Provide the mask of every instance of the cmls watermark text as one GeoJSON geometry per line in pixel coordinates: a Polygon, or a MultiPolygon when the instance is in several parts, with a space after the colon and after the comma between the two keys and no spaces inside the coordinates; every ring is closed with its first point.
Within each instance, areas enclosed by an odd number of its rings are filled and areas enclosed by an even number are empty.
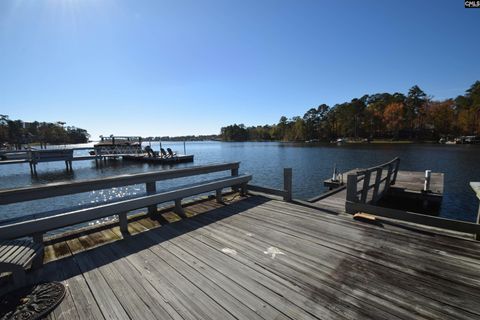
{"type": "Polygon", "coordinates": [[[470,0],[465,0],[465,8],[480,8],[480,1],[478,0],[474,1],[470,0]]]}

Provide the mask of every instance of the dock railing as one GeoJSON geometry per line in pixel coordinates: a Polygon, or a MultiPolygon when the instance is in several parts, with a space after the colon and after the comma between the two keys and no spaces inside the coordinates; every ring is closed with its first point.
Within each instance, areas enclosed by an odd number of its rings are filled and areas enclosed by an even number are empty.
{"type": "Polygon", "coordinates": [[[284,168],[283,175],[283,189],[277,189],[260,186],[256,185],[248,184],[247,189],[251,191],[258,192],[266,194],[269,194],[282,197],[284,201],[289,202],[293,201],[292,200],[292,168],[284,168]]]}
{"type": "Polygon", "coordinates": [[[0,190],[0,201],[1,205],[74,194],[91,191],[138,184],[146,184],[146,195],[134,198],[79,209],[67,208],[64,212],[41,218],[18,222],[0,226],[0,239],[13,239],[25,237],[32,237],[34,241],[43,244],[43,237],[46,232],[70,226],[111,216],[118,215],[118,221],[122,233],[128,234],[128,225],[127,212],[143,208],[148,208],[148,213],[153,214],[157,212],[157,204],[171,201],[175,202],[175,213],[185,216],[181,204],[182,199],[192,196],[213,191],[216,192],[217,201],[221,201],[222,188],[240,188],[242,194],[246,194],[247,184],[252,179],[252,175],[239,175],[239,162],[221,164],[208,165],[146,173],[132,174],[66,183],[54,183],[45,185],[5,190],[0,190]],[[229,176],[199,182],[192,185],[179,187],[169,191],[164,191],[157,193],[156,186],[157,181],[200,175],[230,170],[229,176]]]}
{"type": "MultiPolygon", "coordinates": [[[[470,182],[470,186],[475,193],[477,198],[480,200],[480,182],[470,182]]],[[[478,224],[480,224],[480,205],[479,205],[477,213],[476,222],[478,224]]],[[[475,239],[480,241],[480,233],[477,233],[476,237],[477,238],[475,239]]]]}
{"type": "Polygon", "coordinates": [[[480,224],[476,223],[431,216],[423,214],[407,211],[383,207],[375,205],[378,201],[389,189],[395,182],[399,167],[400,158],[396,158],[384,164],[347,175],[347,192],[345,206],[345,212],[352,214],[363,212],[378,216],[437,228],[444,229],[473,234],[476,240],[480,240],[480,224]]]}
{"type": "Polygon", "coordinates": [[[400,162],[400,158],[397,157],[386,163],[373,167],[348,174],[347,179],[347,202],[360,203],[365,203],[369,202],[374,204],[389,190],[390,186],[395,184],[400,162]]]}

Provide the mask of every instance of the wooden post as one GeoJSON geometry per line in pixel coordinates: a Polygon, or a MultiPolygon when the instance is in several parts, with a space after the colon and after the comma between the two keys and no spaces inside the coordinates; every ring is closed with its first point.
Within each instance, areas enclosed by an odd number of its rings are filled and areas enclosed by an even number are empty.
{"type": "Polygon", "coordinates": [[[357,174],[351,173],[353,174],[348,174],[347,179],[347,191],[346,200],[349,201],[354,202],[358,202],[357,193],[357,174]]]}
{"type": "MultiPolygon", "coordinates": [[[[480,224],[480,204],[479,206],[479,210],[478,208],[476,223],[479,224],[480,224]]],[[[480,233],[476,233],[475,238],[475,240],[480,241],[480,233]]]]}
{"type": "MultiPolygon", "coordinates": [[[[146,185],[146,190],[148,195],[150,195],[156,193],[156,185],[155,181],[151,182],[147,182],[146,185]]],[[[148,214],[151,215],[157,213],[157,206],[155,205],[153,205],[148,207],[148,214]]]]}
{"type": "MultiPolygon", "coordinates": [[[[480,201],[480,182],[469,182],[470,186],[476,194],[477,197],[480,201]]],[[[476,224],[479,225],[480,223],[480,203],[479,206],[477,214],[476,224]]],[[[477,232],[475,235],[475,240],[480,241],[480,232],[477,232]]]]}
{"type": "Polygon", "coordinates": [[[223,203],[222,194],[222,189],[217,189],[216,192],[216,202],[219,203],[223,203]]]}
{"type": "Polygon", "coordinates": [[[376,203],[378,199],[378,193],[380,185],[380,181],[382,177],[383,170],[381,167],[376,169],[376,175],[374,187],[372,199],[372,203],[376,203]]]}
{"type": "Polygon", "coordinates": [[[241,193],[240,191],[241,196],[245,197],[247,194],[247,183],[243,183],[242,185],[241,183],[241,193]]]}
{"type": "Polygon", "coordinates": [[[431,172],[431,170],[425,170],[425,179],[423,191],[427,192],[430,191],[431,172]]]}
{"type": "Polygon", "coordinates": [[[283,200],[287,202],[291,202],[292,200],[292,168],[284,168],[284,188],[285,194],[283,198],[283,200]]]}
{"type": "MultiPolygon", "coordinates": [[[[231,175],[232,177],[240,175],[239,174],[239,169],[237,165],[236,167],[232,168],[231,171],[231,175]]],[[[232,186],[232,191],[234,192],[238,192],[238,190],[239,190],[237,186],[232,186]]]]}
{"type": "Polygon", "coordinates": [[[123,212],[119,214],[118,214],[120,230],[121,230],[122,235],[127,236],[125,235],[129,235],[128,227],[128,223],[127,212],[123,212]]]}
{"type": "Polygon", "coordinates": [[[181,203],[181,199],[176,199],[175,202],[175,207],[174,212],[183,218],[187,218],[187,217],[182,207],[181,203]]]}
{"type": "Polygon", "coordinates": [[[366,203],[369,190],[370,182],[371,171],[367,171],[366,173],[365,171],[363,187],[361,196],[361,200],[359,200],[363,203],[366,203]]]}
{"type": "Polygon", "coordinates": [[[388,167],[388,171],[385,183],[385,187],[383,192],[381,193],[388,191],[389,187],[390,189],[392,175],[393,171],[393,164],[389,164],[388,167]]]}
{"type": "Polygon", "coordinates": [[[398,157],[395,162],[395,165],[393,177],[391,183],[391,185],[394,185],[396,182],[396,180],[399,168],[400,160],[398,157]]]}

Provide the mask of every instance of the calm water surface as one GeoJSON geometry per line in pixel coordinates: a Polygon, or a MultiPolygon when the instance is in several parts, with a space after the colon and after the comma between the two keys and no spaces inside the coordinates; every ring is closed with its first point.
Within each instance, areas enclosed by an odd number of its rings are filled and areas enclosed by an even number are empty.
{"type": "MultiPolygon", "coordinates": [[[[37,166],[38,177],[31,177],[28,164],[0,166],[0,188],[10,188],[54,182],[79,180],[111,176],[119,174],[144,172],[189,166],[222,162],[241,161],[240,172],[253,174],[253,183],[264,186],[280,188],[283,182],[283,167],[293,167],[294,197],[307,199],[325,191],[322,181],[331,176],[334,163],[342,172],[359,167],[368,167],[388,161],[397,156],[401,158],[400,170],[424,171],[426,169],[445,173],[445,192],[440,216],[470,221],[474,221],[478,207],[478,201],[468,185],[468,181],[480,181],[480,146],[468,145],[391,144],[353,145],[336,146],[327,144],[317,145],[269,142],[225,143],[219,142],[187,142],[187,153],[195,155],[195,163],[167,166],[117,161],[111,161],[97,169],[94,161],[79,161],[73,163],[74,173],[66,173],[64,162],[41,163],[37,166]]],[[[11,205],[0,206],[0,220],[8,220],[21,216],[73,206],[99,203],[124,197],[143,194],[145,190],[143,184],[126,187],[104,190],[11,205]]],[[[157,182],[157,190],[163,190],[193,182],[199,177],[157,182]]],[[[165,143],[161,145],[183,153],[183,143],[165,143]]],[[[153,143],[151,148],[159,150],[159,143],[153,143]]],[[[78,151],[77,155],[86,154],[86,151],[78,151]]]]}

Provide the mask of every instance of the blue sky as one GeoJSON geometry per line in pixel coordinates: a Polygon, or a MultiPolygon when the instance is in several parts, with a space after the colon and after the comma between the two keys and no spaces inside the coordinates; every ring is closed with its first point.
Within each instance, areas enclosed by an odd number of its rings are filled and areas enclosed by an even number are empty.
{"type": "Polygon", "coordinates": [[[101,0],[1,0],[0,5],[0,113],[25,120],[60,121],[87,129],[93,136],[115,134],[152,136],[218,133],[221,126],[236,123],[248,125],[274,123],[283,115],[289,117],[302,114],[309,108],[324,103],[331,105],[370,93],[383,92],[405,92],[416,83],[427,93],[438,99],[460,95],[475,81],[480,79],[480,9],[465,9],[462,0],[385,1],[341,1],[225,0],[219,1],[101,0]]]}

